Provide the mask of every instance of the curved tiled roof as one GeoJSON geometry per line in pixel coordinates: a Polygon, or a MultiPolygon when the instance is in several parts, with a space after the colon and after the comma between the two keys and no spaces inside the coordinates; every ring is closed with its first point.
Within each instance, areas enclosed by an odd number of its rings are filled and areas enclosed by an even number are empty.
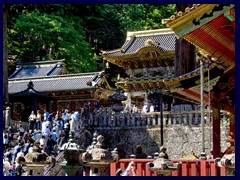
{"type": "Polygon", "coordinates": [[[107,51],[103,52],[103,55],[108,56],[121,56],[133,54],[137,53],[140,49],[148,47],[154,47],[162,51],[174,51],[175,49],[175,43],[176,37],[174,33],[172,32],[168,32],[166,33],[155,33],[151,34],[150,32],[148,35],[148,33],[140,35],[134,35],[129,38],[131,39],[127,39],[121,48],[116,50],[111,51],[107,51]],[[145,43],[149,40],[150,40],[154,42],[155,43],[149,44],[145,43]]]}
{"type": "Polygon", "coordinates": [[[19,64],[19,68],[17,68],[15,72],[10,76],[9,75],[9,79],[18,78],[37,77],[46,76],[59,75],[64,67],[63,62],[63,60],[59,60],[57,61],[46,61],[23,63],[19,64]]]}
{"type": "Polygon", "coordinates": [[[59,75],[47,77],[27,78],[22,79],[22,78],[17,79],[9,80],[8,84],[9,94],[10,94],[22,91],[26,89],[28,83],[31,81],[33,82],[35,90],[41,92],[46,92],[63,91],[67,91],[87,89],[91,89],[95,88],[95,85],[99,83],[103,80],[103,76],[98,72],[93,72],[95,73],[85,73],[77,74],[59,75]],[[88,82],[92,82],[91,86],[87,85],[88,82]]]}

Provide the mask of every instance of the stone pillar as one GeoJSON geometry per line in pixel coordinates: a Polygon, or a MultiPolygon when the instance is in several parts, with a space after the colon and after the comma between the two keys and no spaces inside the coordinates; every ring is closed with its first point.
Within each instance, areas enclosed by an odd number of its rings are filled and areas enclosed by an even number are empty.
{"type": "Polygon", "coordinates": [[[6,107],[5,114],[5,128],[8,128],[10,126],[11,116],[11,109],[8,105],[8,107],[6,107]]]}

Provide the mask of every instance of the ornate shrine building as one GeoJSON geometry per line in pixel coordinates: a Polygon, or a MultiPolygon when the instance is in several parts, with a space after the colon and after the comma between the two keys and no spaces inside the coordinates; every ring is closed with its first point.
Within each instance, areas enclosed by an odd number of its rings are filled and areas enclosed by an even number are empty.
{"type": "Polygon", "coordinates": [[[149,91],[153,89],[164,89],[163,79],[170,79],[174,77],[174,63],[175,39],[175,34],[169,29],[159,29],[157,30],[153,30],[132,32],[128,32],[126,40],[122,47],[119,49],[111,51],[106,51],[102,54],[106,61],[117,65],[123,68],[129,76],[128,78],[123,78],[119,77],[116,86],[124,89],[127,93],[128,98],[127,102],[130,107],[133,103],[141,110],[144,104],[148,104],[148,99],[149,91]]]}
{"type": "MultiPolygon", "coordinates": [[[[185,12],[178,12],[177,16],[172,15],[166,25],[172,29],[178,38],[183,38],[200,49],[200,53],[203,59],[202,59],[206,65],[212,65],[223,71],[209,86],[207,78],[208,79],[215,75],[215,72],[210,72],[211,68],[208,68],[208,75],[204,73],[204,91],[205,93],[204,104],[211,106],[213,121],[213,154],[215,158],[220,155],[220,141],[221,136],[220,127],[220,118],[221,120],[220,110],[225,112],[229,115],[230,121],[230,134],[229,132],[231,147],[227,150],[230,152],[235,151],[235,76],[235,6],[232,4],[204,4],[200,5],[195,5],[191,8],[186,8],[185,12]]],[[[178,94],[198,100],[199,94],[199,89],[197,85],[196,87],[189,87],[178,91],[178,94]]],[[[191,79],[187,77],[183,76],[169,82],[170,87],[179,87],[191,79]]]]}
{"type": "Polygon", "coordinates": [[[147,31],[132,32],[128,32],[126,41],[120,49],[103,52],[103,57],[109,62],[124,68],[130,77],[123,79],[120,76],[116,85],[125,90],[128,94],[128,104],[131,105],[131,101],[138,101],[134,103],[140,108],[143,106],[144,102],[148,102],[148,92],[160,89],[163,94],[192,103],[201,104],[201,87],[200,80],[201,76],[200,61],[203,62],[204,95],[203,99],[205,108],[209,108],[211,113],[212,123],[213,146],[212,144],[214,158],[220,156],[221,151],[220,140],[221,142],[220,121],[222,112],[228,115],[230,120],[230,148],[225,152],[230,152],[235,151],[235,72],[235,7],[231,4],[202,4],[200,5],[195,5],[191,8],[186,8],[185,12],[178,12],[176,16],[172,16],[165,22],[170,29],[163,29],[147,31]],[[193,44],[197,48],[196,59],[196,69],[180,76],[174,78],[174,58],[175,38],[182,38],[193,44]]]}
{"type": "Polygon", "coordinates": [[[9,90],[10,100],[13,105],[12,114],[12,119],[26,121],[26,119],[24,120],[22,115],[23,111],[27,109],[26,114],[30,115],[31,110],[42,110],[46,109],[51,112],[54,111],[67,109],[72,110],[83,107],[85,102],[90,102],[91,106],[94,106],[94,102],[98,104],[101,97],[105,97],[108,92],[111,92],[111,88],[108,84],[102,72],[85,73],[77,74],[66,74],[66,72],[63,59],[59,61],[49,61],[29,63],[21,64],[16,70],[9,78],[8,85],[9,90]],[[27,87],[30,81],[33,85],[30,89],[31,92],[35,92],[34,96],[38,97],[40,93],[43,94],[47,97],[49,97],[49,102],[42,102],[41,97],[36,99],[31,103],[27,103],[27,100],[30,96],[27,87]],[[104,88],[110,88],[107,90],[104,88]]]}

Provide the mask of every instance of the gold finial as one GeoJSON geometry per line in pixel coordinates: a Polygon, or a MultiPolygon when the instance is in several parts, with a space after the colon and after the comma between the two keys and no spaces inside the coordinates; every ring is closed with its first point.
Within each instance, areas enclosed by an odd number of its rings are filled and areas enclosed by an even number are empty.
{"type": "Polygon", "coordinates": [[[106,68],[109,69],[110,67],[109,68],[109,64],[110,63],[106,62],[106,68]]]}

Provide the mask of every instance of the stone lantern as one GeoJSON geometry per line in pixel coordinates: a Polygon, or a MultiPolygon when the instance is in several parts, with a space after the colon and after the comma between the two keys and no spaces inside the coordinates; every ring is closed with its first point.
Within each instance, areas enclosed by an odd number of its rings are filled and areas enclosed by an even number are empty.
{"type": "Polygon", "coordinates": [[[110,174],[110,164],[111,162],[115,162],[118,158],[116,152],[111,152],[107,149],[104,148],[104,143],[103,145],[104,138],[102,135],[98,135],[97,138],[97,143],[82,154],[82,160],[85,167],[89,167],[89,172],[87,173],[86,174],[90,176],[109,176],[110,174]]]}
{"type": "Polygon", "coordinates": [[[70,138],[68,142],[64,144],[63,145],[60,150],[60,151],[64,151],[64,159],[65,159],[61,164],[62,167],[69,177],[70,176],[76,176],[76,174],[82,166],[79,161],[80,154],[83,152],[83,148],[82,150],[79,145],[74,142],[73,139],[70,138]]]}
{"type": "Polygon", "coordinates": [[[226,175],[229,176],[235,176],[235,153],[230,153],[232,154],[226,154],[221,158],[216,158],[215,163],[216,161],[217,166],[222,167],[226,167],[226,175]]]}
{"type": "Polygon", "coordinates": [[[171,176],[171,172],[179,169],[180,164],[178,163],[174,163],[168,159],[165,158],[165,154],[161,152],[159,155],[159,158],[156,159],[152,162],[147,164],[147,168],[152,171],[156,171],[158,177],[159,176],[171,176]]]}
{"type": "Polygon", "coordinates": [[[112,110],[116,113],[118,113],[124,109],[123,105],[122,105],[121,101],[123,101],[127,100],[127,98],[122,92],[121,94],[119,87],[114,94],[108,97],[108,101],[113,101],[114,103],[113,108],[112,106],[112,110]]]}

